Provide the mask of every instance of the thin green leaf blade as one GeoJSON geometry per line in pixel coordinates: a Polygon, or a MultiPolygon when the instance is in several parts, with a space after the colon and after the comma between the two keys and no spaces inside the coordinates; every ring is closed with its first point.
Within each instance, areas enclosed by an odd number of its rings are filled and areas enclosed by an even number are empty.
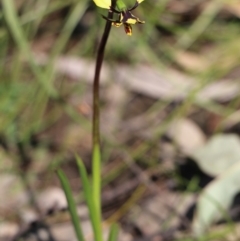
{"type": "Polygon", "coordinates": [[[117,241],[119,230],[119,228],[117,224],[112,224],[110,228],[110,232],[109,234],[108,241],[117,241]]]}
{"type": "Polygon", "coordinates": [[[2,3],[3,7],[3,11],[6,22],[13,37],[19,49],[27,59],[33,72],[36,77],[36,78],[41,84],[50,96],[55,98],[59,95],[58,94],[56,90],[51,84],[48,80],[50,78],[45,76],[35,62],[31,49],[22,27],[20,24],[19,18],[16,10],[15,5],[13,0],[3,0],[2,3]]]}
{"type": "Polygon", "coordinates": [[[84,241],[84,238],[80,223],[80,220],[77,214],[77,210],[72,194],[69,183],[63,171],[58,169],[57,174],[60,180],[61,184],[66,196],[70,213],[73,225],[74,225],[74,227],[78,241],[84,241]]]}
{"type": "Polygon", "coordinates": [[[18,45],[20,50],[24,52],[26,54],[30,53],[28,52],[29,48],[27,43],[25,40],[24,34],[21,27],[19,23],[19,19],[17,17],[15,6],[13,1],[11,0],[3,0],[2,5],[3,3],[3,12],[7,23],[12,33],[13,37],[18,45]]]}

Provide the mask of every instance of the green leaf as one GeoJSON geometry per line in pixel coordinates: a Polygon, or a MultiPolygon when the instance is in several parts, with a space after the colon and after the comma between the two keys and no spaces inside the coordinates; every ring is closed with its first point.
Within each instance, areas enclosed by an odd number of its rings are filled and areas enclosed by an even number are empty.
{"type": "Polygon", "coordinates": [[[227,211],[231,204],[235,196],[240,190],[240,162],[238,162],[225,171],[225,172],[207,186],[200,195],[197,205],[196,213],[194,219],[193,226],[193,230],[196,236],[200,236],[205,233],[207,229],[213,222],[218,220],[223,217],[225,217],[229,220],[227,215],[227,211]]]}
{"type": "Polygon", "coordinates": [[[61,184],[66,196],[70,213],[73,225],[74,225],[75,232],[78,239],[78,241],[84,241],[84,238],[82,230],[80,224],[80,220],[77,213],[77,209],[73,198],[69,183],[63,171],[62,170],[58,170],[57,173],[60,180],[61,184]]]}
{"type": "Polygon", "coordinates": [[[99,215],[96,214],[100,212],[100,210],[98,210],[98,206],[95,205],[92,190],[92,188],[89,181],[85,166],[79,156],[76,155],[77,164],[78,166],[81,177],[83,188],[84,195],[88,208],[90,216],[92,227],[94,232],[95,240],[98,241],[102,241],[102,236],[101,219],[99,215]]]}
{"type": "Polygon", "coordinates": [[[119,228],[117,224],[112,224],[114,225],[111,225],[110,231],[108,239],[108,241],[116,241],[118,237],[119,228]]]}

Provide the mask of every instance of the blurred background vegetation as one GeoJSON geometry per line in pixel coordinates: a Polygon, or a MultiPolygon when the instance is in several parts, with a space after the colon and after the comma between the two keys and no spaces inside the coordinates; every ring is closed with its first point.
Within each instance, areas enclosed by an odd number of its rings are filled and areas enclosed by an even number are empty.
{"type": "MultiPolygon", "coordinates": [[[[125,34],[123,27],[112,28],[105,55],[105,60],[101,77],[101,121],[103,164],[102,168],[103,182],[103,210],[106,227],[113,221],[121,222],[121,232],[120,240],[193,240],[192,221],[194,215],[195,221],[199,218],[194,213],[198,193],[215,177],[225,171],[212,173],[201,167],[201,157],[195,155],[196,150],[207,145],[208,140],[221,133],[228,144],[227,133],[239,136],[240,104],[239,64],[240,56],[240,3],[236,0],[146,0],[133,12],[146,24],[133,26],[133,35],[130,37],[125,34]]],[[[55,170],[60,167],[67,173],[79,207],[79,215],[85,217],[87,226],[88,221],[82,204],[81,185],[75,162],[74,153],[82,157],[90,174],[92,96],[91,87],[94,71],[94,60],[105,22],[101,14],[107,15],[107,11],[96,7],[92,0],[1,0],[0,5],[0,198],[0,239],[5,240],[40,240],[75,240],[73,231],[68,229],[70,221],[55,170]],[[38,227],[48,232],[48,239],[38,238],[38,227]]],[[[236,228],[239,215],[239,207],[236,196],[233,207],[234,217],[229,214],[226,222],[222,221],[204,240],[237,240],[240,229],[236,228]]],[[[129,7],[134,4],[134,0],[124,1],[129,7]]],[[[91,232],[86,225],[86,232],[91,240],[91,232]]],[[[237,192],[231,195],[230,205],[237,192]]],[[[209,162],[210,169],[216,168],[209,162]]],[[[230,154],[238,149],[238,145],[230,154]]]]}

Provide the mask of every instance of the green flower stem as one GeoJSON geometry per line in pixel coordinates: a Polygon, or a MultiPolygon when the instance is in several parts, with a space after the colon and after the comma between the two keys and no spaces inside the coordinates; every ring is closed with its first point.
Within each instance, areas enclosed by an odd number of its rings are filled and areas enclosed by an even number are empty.
{"type": "MultiPolygon", "coordinates": [[[[99,94],[99,88],[100,74],[104,56],[105,48],[109,35],[111,28],[111,22],[107,20],[105,27],[103,35],[99,46],[97,55],[95,71],[93,87],[93,127],[92,131],[93,145],[92,172],[93,170],[93,194],[94,202],[97,212],[96,214],[99,219],[101,219],[101,163],[100,140],[100,133],[99,129],[100,123],[100,117],[99,94]]],[[[112,19],[113,14],[110,10],[107,17],[112,19]]],[[[112,5],[114,8],[117,0],[112,0],[112,5]]]]}

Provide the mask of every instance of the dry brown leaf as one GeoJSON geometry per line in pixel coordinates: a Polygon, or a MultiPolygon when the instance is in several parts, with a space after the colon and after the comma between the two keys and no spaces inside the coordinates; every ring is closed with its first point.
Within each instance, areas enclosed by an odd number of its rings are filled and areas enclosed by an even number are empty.
{"type": "Polygon", "coordinates": [[[179,51],[175,53],[175,61],[181,66],[187,69],[187,70],[196,71],[202,71],[208,67],[209,65],[208,61],[204,58],[203,57],[202,55],[189,52],[190,51],[179,51]]]}
{"type": "MultiPolygon", "coordinates": [[[[172,100],[184,100],[187,96],[198,88],[200,88],[196,94],[196,100],[201,102],[213,100],[218,101],[228,101],[239,95],[240,88],[239,83],[234,80],[229,79],[216,82],[206,85],[203,89],[198,87],[202,85],[200,80],[188,76],[179,71],[172,69],[159,69],[155,67],[139,64],[135,66],[123,65],[118,64],[118,65],[114,67],[104,64],[101,74],[101,84],[103,85],[110,81],[115,81],[132,91],[157,99],[172,100]]],[[[55,68],[56,72],[66,75],[74,80],[86,81],[92,84],[93,74],[95,66],[93,62],[78,58],[72,57],[61,57],[56,62],[55,68]]],[[[47,64],[47,56],[41,55],[37,55],[36,58],[37,62],[42,65],[47,64]]]]}
{"type": "Polygon", "coordinates": [[[168,132],[170,136],[180,148],[184,153],[189,154],[191,153],[198,148],[204,145],[206,141],[206,137],[203,132],[192,120],[185,118],[186,119],[181,119],[174,122],[170,127],[168,131],[168,132]]]}

